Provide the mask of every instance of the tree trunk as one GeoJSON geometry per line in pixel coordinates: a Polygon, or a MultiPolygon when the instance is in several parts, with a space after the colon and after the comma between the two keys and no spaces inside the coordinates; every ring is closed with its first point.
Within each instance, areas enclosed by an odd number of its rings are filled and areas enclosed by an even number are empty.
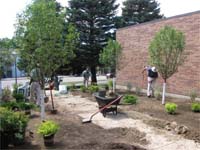
{"type": "Polygon", "coordinates": [[[166,79],[164,79],[163,88],[162,99],[162,103],[164,106],[165,102],[165,98],[166,86],[166,79]]]}
{"type": "Polygon", "coordinates": [[[96,74],[96,68],[97,67],[93,66],[91,68],[91,75],[92,73],[91,80],[91,84],[96,84],[97,83],[96,74]]]}

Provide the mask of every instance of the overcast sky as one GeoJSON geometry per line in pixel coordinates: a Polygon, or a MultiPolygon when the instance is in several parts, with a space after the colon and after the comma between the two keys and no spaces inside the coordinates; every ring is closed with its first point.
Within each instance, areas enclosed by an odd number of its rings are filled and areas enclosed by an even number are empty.
{"type": "MultiPolygon", "coordinates": [[[[14,31],[14,26],[13,26],[16,20],[16,14],[20,12],[24,9],[27,4],[31,2],[31,0],[0,0],[0,21],[1,19],[0,28],[0,38],[6,38],[4,37],[12,38],[14,31]]],[[[160,5],[161,10],[161,14],[163,14],[167,17],[173,16],[186,13],[195,11],[200,10],[200,0],[157,0],[160,5]]],[[[56,0],[59,1],[62,5],[66,5],[67,4],[67,0],[56,0]]],[[[118,3],[123,3],[121,2],[125,0],[117,0],[118,3]]],[[[120,11],[120,9],[118,13],[122,12],[120,11]]]]}

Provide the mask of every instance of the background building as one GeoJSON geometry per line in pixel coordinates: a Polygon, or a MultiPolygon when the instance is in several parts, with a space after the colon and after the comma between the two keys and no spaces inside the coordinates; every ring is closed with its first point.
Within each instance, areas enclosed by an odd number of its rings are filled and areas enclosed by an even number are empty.
{"type": "MultiPolygon", "coordinates": [[[[120,65],[120,70],[117,71],[117,84],[126,86],[129,82],[135,87],[139,87],[145,89],[147,84],[141,73],[144,66],[148,65],[148,48],[152,39],[159,30],[163,27],[167,25],[171,26],[183,32],[185,36],[186,43],[185,48],[186,55],[187,57],[184,64],[178,68],[178,72],[174,74],[171,78],[168,79],[167,84],[167,92],[177,94],[183,95],[187,95],[193,90],[197,91],[200,96],[200,10],[195,12],[181,15],[149,22],[131,26],[119,29],[116,34],[117,38],[117,41],[121,44],[122,48],[122,57],[119,63],[120,65]]],[[[156,86],[162,88],[162,82],[161,78],[159,78],[156,86]]]]}

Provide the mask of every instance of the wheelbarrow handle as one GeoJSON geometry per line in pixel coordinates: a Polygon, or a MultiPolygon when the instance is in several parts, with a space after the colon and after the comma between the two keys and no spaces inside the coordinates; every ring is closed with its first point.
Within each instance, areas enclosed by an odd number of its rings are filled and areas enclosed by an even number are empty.
{"type": "Polygon", "coordinates": [[[90,120],[94,117],[92,116],[94,116],[98,113],[105,109],[106,108],[110,106],[117,101],[123,97],[123,95],[120,96],[116,99],[112,101],[108,104],[104,106],[96,112],[95,113],[91,115],[90,120]]]}

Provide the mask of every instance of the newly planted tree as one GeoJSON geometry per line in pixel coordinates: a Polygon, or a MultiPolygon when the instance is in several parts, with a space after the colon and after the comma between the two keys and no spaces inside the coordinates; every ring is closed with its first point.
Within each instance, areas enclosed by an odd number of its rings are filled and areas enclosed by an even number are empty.
{"type": "Polygon", "coordinates": [[[78,35],[75,30],[75,29],[72,25],[68,25],[66,30],[65,14],[66,15],[65,11],[57,4],[55,0],[34,0],[26,9],[22,14],[18,15],[18,21],[16,25],[17,30],[16,31],[16,37],[18,45],[20,49],[20,67],[24,69],[28,72],[36,66],[36,64],[39,64],[41,72],[40,77],[41,75],[41,81],[43,87],[44,85],[44,77],[51,77],[59,67],[68,63],[75,56],[74,53],[76,42],[78,35]]]}
{"type": "MultiPolygon", "coordinates": [[[[115,73],[116,71],[116,67],[119,65],[117,65],[119,57],[120,57],[121,51],[121,46],[117,41],[110,39],[109,40],[107,45],[99,55],[99,59],[100,63],[107,67],[109,67],[112,73],[115,73]]],[[[115,82],[113,77],[113,92],[115,92],[115,82]]]]}
{"type": "Polygon", "coordinates": [[[165,104],[165,97],[166,85],[167,79],[173,75],[174,73],[178,71],[178,67],[184,62],[185,56],[184,54],[185,40],[184,36],[182,32],[177,30],[172,27],[168,26],[166,26],[160,30],[155,36],[151,43],[150,44],[149,48],[150,60],[153,65],[156,66],[164,82],[163,85],[162,104],[165,104]]]}
{"type": "Polygon", "coordinates": [[[121,46],[117,41],[110,39],[109,40],[107,46],[103,49],[99,55],[99,59],[100,63],[104,65],[105,66],[109,67],[113,73],[115,73],[118,60],[120,56],[121,52],[121,46]]]}

